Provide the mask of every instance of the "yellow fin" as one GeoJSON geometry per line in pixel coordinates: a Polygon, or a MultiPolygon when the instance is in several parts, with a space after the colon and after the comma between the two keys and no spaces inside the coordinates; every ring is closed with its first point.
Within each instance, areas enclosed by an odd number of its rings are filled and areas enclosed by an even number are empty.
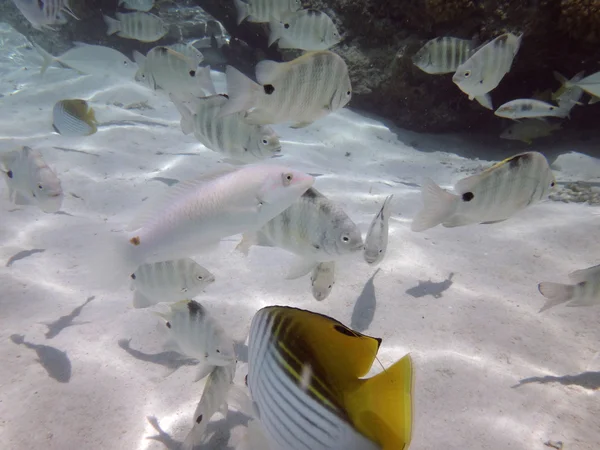
{"type": "Polygon", "coordinates": [[[357,431],[381,446],[382,450],[398,450],[407,449],[411,441],[412,433],[412,396],[413,374],[411,356],[408,354],[386,370],[369,379],[349,382],[347,386],[343,386],[344,398],[344,407],[357,431]]]}

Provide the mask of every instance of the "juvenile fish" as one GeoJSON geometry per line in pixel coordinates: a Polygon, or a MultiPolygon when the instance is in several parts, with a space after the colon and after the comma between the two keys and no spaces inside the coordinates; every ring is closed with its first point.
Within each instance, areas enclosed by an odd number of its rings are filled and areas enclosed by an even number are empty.
{"type": "Polygon", "coordinates": [[[0,171],[8,187],[9,199],[17,204],[35,204],[46,213],[53,213],[59,211],[63,200],[63,193],[60,181],[53,170],[47,165],[40,152],[24,145],[20,149],[0,154],[0,171]]]}
{"type": "Polygon", "coordinates": [[[119,0],[118,4],[123,5],[130,10],[134,10],[144,12],[148,12],[153,8],[154,4],[154,0],[119,0]]]}
{"type": "Polygon", "coordinates": [[[509,118],[515,120],[525,118],[554,117],[565,118],[569,112],[569,110],[538,100],[530,99],[516,99],[502,105],[496,110],[494,114],[500,117],[509,118]]]}
{"type": "Polygon", "coordinates": [[[506,220],[519,211],[546,198],[555,185],[555,179],[545,157],[537,151],[519,154],[498,163],[479,174],[462,179],[455,185],[453,194],[441,188],[430,179],[426,179],[422,188],[423,208],[414,219],[411,226],[412,231],[423,231],[441,224],[445,227],[455,227],[478,223],[488,224],[506,220]]]}
{"type": "Polygon", "coordinates": [[[56,132],[65,136],[76,136],[78,137],[91,135],[97,132],[97,123],[94,111],[85,100],[76,99],[70,100],[62,100],[56,103],[53,109],[53,127],[56,132]]]}
{"type": "Polygon", "coordinates": [[[226,72],[229,100],[221,109],[221,116],[252,109],[246,115],[246,120],[253,124],[273,124],[291,121],[295,123],[293,127],[297,128],[306,126],[318,119],[345,106],[351,100],[352,90],[347,67],[343,59],[337,54],[327,51],[309,52],[289,62],[281,63],[265,60],[257,64],[256,69],[257,84],[229,65],[226,72]]]}
{"type": "Polygon", "coordinates": [[[136,81],[145,82],[152,90],[159,88],[182,99],[201,97],[205,96],[205,93],[214,94],[215,90],[210,73],[210,66],[202,67],[198,66],[202,61],[202,55],[194,57],[189,57],[171,48],[163,46],[158,46],[150,50],[146,56],[136,51],[133,52],[134,58],[139,68],[135,76],[136,81]]]}
{"type": "Polygon", "coordinates": [[[363,250],[363,243],[360,231],[356,225],[347,215],[340,206],[330,200],[315,189],[311,187],[292,205],[269,222],[256,232],[245,232],[237,249],[246,255],[252,245],[265,246],[275,246],[293,253],[301,258],[294,265],[288,275],[289,279],[297,278],[310,272],[320,262],[329,262],[359,251],[363,250]]]}
{"type": "Polygon", "coordinates": [[[538,285],[538,289],[541,294],[548,299],[539,312],[544,311],[552,307],[567,302],[571,301],[567,306],[571,307],[582,306],[591,306],[600,304],[600,264],[587,269],[579,270],[568,275],[570,279],[574,284],[569,285],[550,282],[543,282],[538,285]]]}
{"type": "Polygon", "coordinates": [[[317,301],[321,301],[327,298],[331,292],[334,284],[335,284],[335,261],[331,261],[327,262],[320,262],[313,270],[310,278],[311,280],[312,292],[313,296],[317,301]]]}
{"type": "Polygon", "coordinates": [[[133,304],[135,308],[144,308],[162,302],[173,302],[193,298],[203,291],[205,287],[214,282],[215,278],[213,274],[190,258],[185,258],[177,260],[165,261],[141,265],[131,276],[131,289],[135,291],[133,304]]]}
{"type": "Polygon", "coordinates": [[[391,212],[391,200],[393,199],[393,195],[389,195],[385,200],[380,210],[371,223],[366,236],[363,256],[366,262],[371,265],[375,265],[382,261],[385,255],[387,249],[388,239],[389,219],[391,212]]]}
{"type": "Polygon", "coordinates": [[[63,25],[67,23],[66,17],[63,12],[67,13],[77,20],[79,20],[73,12],[69,4],[69,0],[13,0],[14,4],[35,29],[40,30],[48,29],[53,30],[52,26],[57,25],[63,25]]]}
{"type": "Polygon", "coordinates": [[[555,124],[551,124],[545,120],[541,119],[527,119],[513,124],[501,133],[500,137],[504,139],[522,141],[526,143],[531,144],[534,139],[549,136],[554,131],[561,129],[561,125],[559,123],[555,124]]]}
{"type": "Polygon", "coordinates": [[[232,340],[221,326],[208,312],[201,304],[193,300],[184,300],[170,305],[170,310],[166,313],[154,313],[165,320],[165,324],[178,350],[185,355],[200,360],[200,366],[197,374],[196,381],[203,378],[210,373],[215,366],[227,366],[235,362],[235,354],[232,340]]]}
{"type": "Polygon", "coordinates": [[[137,40],[143,42],[153,42],[160,39],[167,34],[168,28],[164,22],[158,16],[148,13],[140,12],[120,13],[115,13],[116,19],[103,15],[107,28],[107,35],[111,35],[116,33],[120,37],[137,40]]]}
{"type": "Polygon", "coordinates": [[[459,66],[467,60],[473,51],[473,42],[468,40],[445,36],[447,37],[437,37],[427,42],[412,58],[413,63],[419,68],[425,72],[431,74],[442,74],[455,72],[459,66]]]}
{"type": "Polygon", "coordinates": [[[453,77],[453,81],[461,90],[467,94],[470,100],[480,96],[484,96],[491,91],[496,88],[502,79],[510,70],[514,59],[519,49],[523,35],[516,36],[511,33],[506,33],[496,38],[490,42],[480,47],[462,64],[458,67],[453,77]]]}
{"type": "Polygon", "coordinates": [[[302,6],[301,0],[233,0],[238,14],[237,21],[238,25],[246,19],[250,22],[263,23],[269,22],[272,18],[279,19],[283,14],[300,10],[302,6]]]}
{"type": "Polygon", "coordinates": [[[31,43],[44,59],[40,70],[40,74],[44,74],[48,67],[52,64],[56,62],[85,74],[130,78],[134,76],[136,69],[135,64],[128,58],[120,52],[109,47],[100,46],[81,43],[75,43],[76,46],[57,57],[50,54],[38,45],[31,43]]]}
{"type": "Polygon", "coordinates": [[[184,134],[194,133],[195,138],[212,151],[221,153],[235,160],[247,163],[256,162],[273,156],[281,151],[281,144],[278,137],[270,127],[262,125],[252,125],[245,122],[243,113],[237,113],[223,117],[219,117],[220,109],[227,101],[227,97],[222,94],[195,100],[191,103],[194,108],[193,112],[175,98],[171,98],[181,115],[181,128],[184,134]]]}
{"type": "Polygon", "coordinates": [[[270,22],[270,33],[268,46],[272,46],[277,41],[279,48],[291,48],[312,51],[321,50],[325,50],[339,43],[341,39],[338,31],[335,25],[331,19],[326,13],[320,11],[309,9],[284,14],[279,20],[273,18],[270,22]]]}

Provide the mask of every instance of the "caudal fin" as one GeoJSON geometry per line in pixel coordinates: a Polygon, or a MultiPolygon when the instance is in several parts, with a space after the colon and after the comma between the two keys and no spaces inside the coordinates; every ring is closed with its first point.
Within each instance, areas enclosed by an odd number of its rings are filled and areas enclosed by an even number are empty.
{"type": "Polygon", "coordinates": [[[541,294],[548,299],[539,312],[542,312],[552,307],[566,302],[572,299],[574,294],[574,286],[550,282],[543,282],[538,285],[538,289],[541,294]]]}
{"type": "Polygon", "coordinates": [[[408,448],[411,441],[412,431],[412,396],[413,378],[412,361],[410,355],[406,355],[386,370],[367,380],[358,380],[359,387],[345,396],[344,403],[354,425],[365,436],[376,442],[384,449],[396,449],[400,450],[408,448]]]}
{"type": "Polygon", "coordinates": [[[260,86],[235,68],[231,66],[227,66],[226,71],[227,88],[228,92],[229,100],[222,106],[218,117],[223,117],[232,114],[250,109],[254,104],[260,86]]]}
{"type": "Polygon", "coordinates": [[[422,197],[424,205],[422,209],[413,220],[411,226],[411,230],[417,232],[423,231],[436,226],[442,223],[447,219],[455,212],[457,205],[458,197],[448,192],[440,187],[429,178],[425,178],[422,188],[422,197]]]}
{"type": "Polygon", "coordinates": [[[238,16],[237,21],[238,26],[245,18],[249,16],[248,7],[247,3],[241,0],[234,0],[235,7],[237,11],[238,16]]]}
{"type": "Polygon", "coordinates": [[[275,42],[281,38],[281,33],[280,29],[281,25],[280,26],[280,21],[274,18],[271,18],[269,25],[270,35],[269,33],[268,47],[272,46],[275,42]]]}
{"type": "Polygon", "coordinates": [[[216,95],[216,90],[213,83],[211,75],[211,70],[210,66],[205,66],[197,69],[197,76],[200,80],[199,85],[202,89],[210,95],[216,95]]]}
{"type": "Polygon", "coordinates": [[[105,15],[103,15],[104,20],[107,26],[107,30],[106,34],[111,35],[120,31],[120,21],[105,15]]]}
{"type": "Polygon", "coordinates": [[[181,115],[180,125],[182,131],[186,136],[194,131],[194,123],[193,116],[190,110],[178,99],[172,94],[170,94],[170,98],[173,103],[181,115]]]}
{"type": "Polygon", "coordinates": [[[33,47],[35,48],[43,59],[42,66],[41,64],[40,70],[40,74],[43,75],[47,69],[56,59],[56,58],[45,50],[40,46],[37,44],[32,42],[33,47]]]}

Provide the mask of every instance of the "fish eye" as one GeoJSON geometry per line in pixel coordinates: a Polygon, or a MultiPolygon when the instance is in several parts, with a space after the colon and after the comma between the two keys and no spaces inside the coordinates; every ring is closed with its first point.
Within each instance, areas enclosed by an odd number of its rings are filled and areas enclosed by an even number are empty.
{"type": "Polygon", "coordinates": [[[550,186],[553,187],[555,186],[555,182],[553,182],[555,181],[551,182],[550,186]]]}
{"type": "Polygon", "coordinates": [[[204,278],[200,275],[199,275],[196,277],[200,280],[201,280],[204,278]]]}
{"type": "Polygon", "coordinates": [[[284,26],[285,29],[289,29],[290,25],[287,23],[285,23],[284,26]]]}
{"type": "Polygon", "coordinates": [[[288,186],[291,182],[293,178],[293,175],[290,173],[285,173],[287,174],[282,174],[282,178],[283,184],[284,186],[288,186]]]}
{"type": "Polygon", "coordinates": [[[166,324],[167,328],[169,328],[170,330],[171,326],[170,322],[168,322],[167,320],[166,324]]]}
{"type": "Polygon", "coordinates": [[[351,91],[349,89],[346,93],[347,96],[350,96],[351,95],[351,91]]]}
{"type": "Polygon", "coordinates": [[[262,142],[265,146],[266,145],[268,144],[268,140],[267,139],[263,139],[262,142]]]}
{"type": "Polygon", "coordinates": [[[471,73],[471,71],[465,71],[464,73],[464,77],[466,77],[466,78],[470,77],[471,73]]]}
{"type": "Polygon", "coordinates": [[[125,60],[124,62],[123,60],[124,66],[126,66],[128,65],[128,62],[125,60]]]}
{"type": "Polygon", "coordinates": [[[43,186],[42,185],[38,185],[38,189],[42,190],[43,188],[43,186]]]}
{"type": "Polygon", "coordinates": [[[342,236],[342,241],[344,242],[348,242],[350,240],[348,236],[342,236]]]}

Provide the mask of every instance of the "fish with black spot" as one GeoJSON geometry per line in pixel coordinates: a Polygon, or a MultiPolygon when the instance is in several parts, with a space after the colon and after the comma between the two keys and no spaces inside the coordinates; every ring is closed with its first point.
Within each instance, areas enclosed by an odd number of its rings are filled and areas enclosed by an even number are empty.
{"type": "Polygon", "coordinates": [[[516,99],[502,105],[496,110],[494,114],[499,117],[508,118],[515,120],[526,118],[553,117],[564,118],[569,114],[570,108],[557,106],[543,101],[532,99],[516,99]]]}
{"type": "Polygon", "coordinates": [[[492,166],[481,173],[460,180],[454,187],[455,193],[448,192],[426,177],[422,187],[423,208],[414,219],[411,226],[412,231],[423,231],[441,224],[445,227],[454,227],[472,224],[489,224],[503,221],[529,206],[545,199],[555,186],[555,179],[547,160],[540,152],[528,152],[516,155],[492,166]]]}
{"type": "Polygon", "coordinates": [[[326,13],[316,10],[306,9],[283,15],[280,19],[272,18],[269,24],[270,32],[268,45],[270,46],[277,42],[280,49],[287,48],[307,50],[325,50],[337,44],[341,41],[340,35],[335,25],[332,20],[326,13]]]}

